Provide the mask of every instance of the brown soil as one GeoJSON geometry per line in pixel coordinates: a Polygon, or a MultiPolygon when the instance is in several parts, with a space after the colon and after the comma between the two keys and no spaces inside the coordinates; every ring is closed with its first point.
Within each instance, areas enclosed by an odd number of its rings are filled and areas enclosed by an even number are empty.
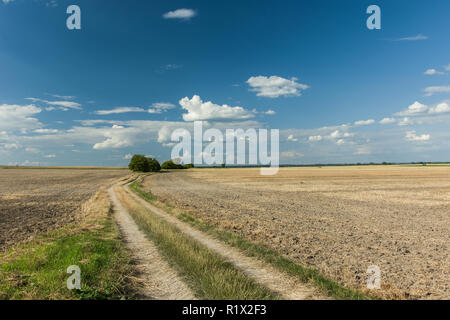
{"type": "Polygon", "coordinates": [[[79,215],[82,204],[94,195],[101,186],[110,184],[118,178],[129,174],[128,170],[64,169],[0,169],[0,250],[4,250],[18,242],[28,240],[38,234],[59,228],[75,220],[79,215]]]}
{"type": "Polygon", "coordinates": [[[381,290],[371,290],[372,295],[389,298],[450,299],[450,262],[449,257],[450,231],[450,167],[434,167],[368,166],[362,167],[282,168],[277,176],[259,176],[259,169],[200,169],[148,176],[145,181],[144,186],[160,199],[212,224],[237,233],[250,240],[264,243],[303,265],[316,267],[325,275],[356,289],[366,290],[367,268],[372,264],[381,268],[381,290]]]}

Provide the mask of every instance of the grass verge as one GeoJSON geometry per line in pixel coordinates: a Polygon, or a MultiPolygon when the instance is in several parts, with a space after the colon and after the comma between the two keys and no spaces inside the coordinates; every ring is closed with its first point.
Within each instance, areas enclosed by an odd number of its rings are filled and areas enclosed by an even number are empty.
{"type": "Polygon", "coordinates": [[[0,254],[0,299],[118,299],[124,297],[127,290],[128,276],[132,272],[129,258],[120,238],[120,233],[111,216],[109,200],[105,190],[102,190],[83,207],[82,213],[83,217],[79,222],[68,225],[59,230],[48,233],[31,242],[19,245],[0,254]],[[81,270],[81,290],[67,290],[66,281],[70,275],[65,272],[70,265],[78,265],[81,270]]]}
{"type": "Polygon", "coordinates": [[[266,288],[258,284],[237,269],[230,263],[224,260],[217,254],[206,248],[185,234],[180,232],[177,228],[137,203],[128,196],[124,196],[123,191],[118,193],[121,202],[126,208],[138,225],[155,244],[166,259],[179,273],[187,282],[197,297],[201,299],[224,300],[234,299],[241,300],[266,299],[275,299],[278,297],[266,288]]]}
{"type": "Polygon", "coordinates": [[[313,283],[320,291],[326,295],[336,299],[364,300],[373,298],[363,293],[358,291],[344,286],[334,281],[323,276],[315,269],[302,266],[281,255],[263,244],[257,244],[249,241],[233,233],[219,229],[210,225],[205,222],[175,208],[165,203],[158,201],[154,195],[142,189],[141,180],[137,180],[128,186],[133,191],[145,200],[176,216],[181,220],[186,222],[200,230],[211,235],[227,244],[240,249],[246,255],[259,258],[291,276],[296,277],[305,283],[313,283]]]}

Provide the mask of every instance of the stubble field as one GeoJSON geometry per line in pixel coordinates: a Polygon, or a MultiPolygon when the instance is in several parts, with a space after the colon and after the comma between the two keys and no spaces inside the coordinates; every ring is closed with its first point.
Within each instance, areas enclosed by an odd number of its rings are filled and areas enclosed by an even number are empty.
{"type": "Polygon", "coordinates": [[[372,291],[372,295],[384,298],[405,299],[450,299],[450,263],[449,256],[450,234],[450,166],[365,166],[358,167],[284,168],[275,176],[259,176],[259,169],[199,169],[146,176],[144,187],[160,199],[216,226],[236,233],[250,240],[263,243],[302,265],[314,267],[327,276],[349,287],[366,291],[367,268],[373,264],[381,269],[381,289],[372,291]]]}
{"type": "Polygon", "coordinates": [[[95,194],[101,186],[106,185],[123,176],[128,174],[128,170],[112,169],[0,169],[0,250],[6,249],[21,241],[28,240],[38,234],[57,229],[75,220],[82,204],[95,194]]]}

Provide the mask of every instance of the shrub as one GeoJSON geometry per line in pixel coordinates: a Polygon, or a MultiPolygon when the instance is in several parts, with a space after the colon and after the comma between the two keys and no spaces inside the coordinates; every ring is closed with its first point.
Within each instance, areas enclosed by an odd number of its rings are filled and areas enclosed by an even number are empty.
{"type": "Polygon", "coordinates": [[[129,164],[129,169],[133,171],[144,172],[155,172],[160,171],[161,167],[158,161],[152,158],[143,156],[144,155],[134,155],[131,160],[129,164]]]}

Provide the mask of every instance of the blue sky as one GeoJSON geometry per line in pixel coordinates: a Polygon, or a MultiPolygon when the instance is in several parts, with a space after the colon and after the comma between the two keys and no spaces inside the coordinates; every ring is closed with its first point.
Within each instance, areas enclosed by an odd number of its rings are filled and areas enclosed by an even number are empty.
{"type": "Polygon", "coordinates": [[[225,128],[280,128],[280,163],[326,163],[400,161],[450,161],[450,1],[332,1],[126,1],[0,0],[0,164],[51,165],[125,165],[129,154],[140,153],[156,156],[160,160],[169,159],[171,151],[169,131],[182,127],[190,128],[193,120],[207,120],[210,127],[225,128]],[[81,30],[68,30],[66,9],[71,3],[81,7],[81,30]],[[366,9],[371,3],[381,7],[381,30],[368,30],[366,9]]]}

